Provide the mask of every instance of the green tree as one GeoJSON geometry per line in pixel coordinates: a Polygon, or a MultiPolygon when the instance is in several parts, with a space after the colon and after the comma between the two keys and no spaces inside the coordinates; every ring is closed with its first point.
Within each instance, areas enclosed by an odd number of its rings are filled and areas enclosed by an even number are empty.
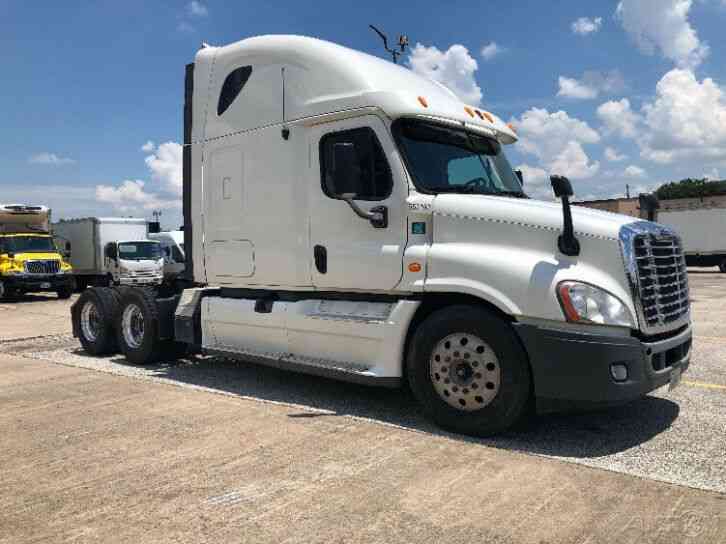
{"type": "Polygon", "coordinates": [[[656,196],[661,200],[667,199],[688,198],[695,198],[726,194],[726,181],[709,181],[705,178],[699,179],[688,178],[675,182],[667,183],[659,187],[655,192],[656,196]]]}

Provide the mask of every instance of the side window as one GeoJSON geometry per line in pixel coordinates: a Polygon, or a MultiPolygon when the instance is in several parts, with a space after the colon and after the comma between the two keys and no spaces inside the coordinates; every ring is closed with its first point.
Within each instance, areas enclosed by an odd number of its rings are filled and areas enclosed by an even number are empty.
{"type": "Polygon", "coordinates": [[[185,260],[179,249],[176,245],[175,245],[171,247],[172,260],[176,263],[184,263],[185,260]]]}
{"type": "Polygon", "coordinates": [[[320,155],[322,188],[326,195],[332,198],[340,198],[340,195],[354,193],[356,200],[366,200],[373,201],[386,199],[391,193],[393,184],[391,171],[383,150],[373,130],[368,127],[331,133],[322,137],[320,143],[320,155]]]}
{"type": "Polygon", "coordinates": [[[227,76],[222,86],[218,102],[217,113],[218,116],[222,115],[229,107],[237,97],[248,80],[252,72],[252,66],[246,66],[235,69],[227,76]]]}

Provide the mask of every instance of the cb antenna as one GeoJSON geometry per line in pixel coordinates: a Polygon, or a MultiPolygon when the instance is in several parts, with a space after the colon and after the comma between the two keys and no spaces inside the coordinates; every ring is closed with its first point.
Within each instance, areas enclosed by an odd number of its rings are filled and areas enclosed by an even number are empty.
{"type": "Polygon", "coordinates": [[[384,49],[392,55],[393,64],[397,64],[398,57],[405,52],[406,47],[409,45],[409,38],[405,35],[400,35],[398,39],[398,50],[394,48],[393,49],[389,47],[387,37],[385,34],[373,25],[368,25],[372,30],[378,34],[383,41],[384,49]]]}

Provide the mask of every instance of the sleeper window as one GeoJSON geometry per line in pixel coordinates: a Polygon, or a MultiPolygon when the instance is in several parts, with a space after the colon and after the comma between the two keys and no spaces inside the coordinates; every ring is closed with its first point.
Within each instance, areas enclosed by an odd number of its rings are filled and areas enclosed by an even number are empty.
{"type": "Polygon", "coordinates": [[[322,188],[326,195],[332,198],[339,198],[344,194],[356,194],[355,199],[375,201],[387,198],[391,193],[393,182],[390,168],[382,148],[373,130],[367,127],[327,134],[320,140],[320,153],[322,188]]]}
{"type": "Polygon", "coordinates": [[[233,102],[239,94],[249,78],[252,72],[252,66],[246,66],[235,69],[227,76],[222,86],[219,98],[217,112],[218,116],[223,114],[233,102]]]}

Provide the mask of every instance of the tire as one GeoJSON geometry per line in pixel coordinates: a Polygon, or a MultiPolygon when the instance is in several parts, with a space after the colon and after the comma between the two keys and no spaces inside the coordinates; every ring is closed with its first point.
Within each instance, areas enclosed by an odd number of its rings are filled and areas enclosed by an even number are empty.
{"type": "Polygon", "coordinates": [[[531,375],[527,356],[510,325],[492,313],[476,306],[456,305],[436,311],[424,320],[415,331],[408,351],[406,372],[411,390],[428,416],[444,429],[458,433],[476,436],[489,436],[514,426],[526,412],[531,396],[531,375]]]}
{"type": "Polygon", "coordinates": [[[144,288],[126,288],[121,291],[121,299],[120,308],[116,318],[116,330],[117,340],[120,350],[129,362],[138,365],[148,365],[163,360],[174,360],[186,354],[186,346],[169,340],[160,340],[159,335],[159,315],[156,300],[156,290],[144,288]]]}
{"type": "Polygon", "coordinates": [[[64,300],[69,299],[73,293],[73,289],[70,287],[62,287],[58,289],[57,288],[56,293],[59,299],[64,300]]]}
{"type": "Polygon", "coordinates": [[[726,273],[726,258],[723,258],[720,262],[718,266],[721,273],[726,273]]]}
{"type": "Polygon", "coordinates": [[[111,289],[102,287],[88,289],[83,292],[72,308],[73,329],[77,332],[81,344],[87,353],[98,356],[110,354],[117,351],[117,346],[114,328],[119,305],[118,293],[111,289]]]}

